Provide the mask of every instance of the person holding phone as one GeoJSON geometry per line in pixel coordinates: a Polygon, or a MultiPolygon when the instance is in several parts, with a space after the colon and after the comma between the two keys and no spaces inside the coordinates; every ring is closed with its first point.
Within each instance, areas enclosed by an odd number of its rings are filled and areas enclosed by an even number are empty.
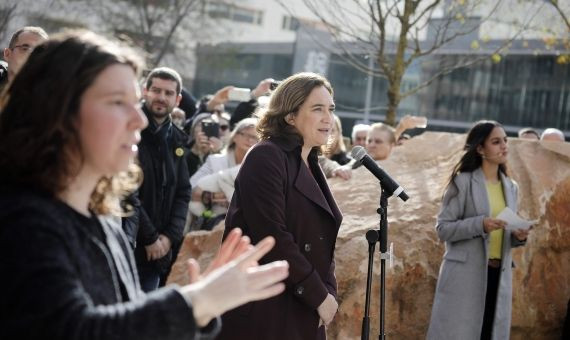
{"type": "Polygon", "coordinates": [[[218,221],[222,220],[225,215],[230,199],[233,193],[233,184],[238,171],[247,153],[251,147],[259,141],[255,128],[258,119],[252,118],[248,118],[239,122],[231,133],[228,146],[219,154],[210,155],[206,161],[190,179],[192,190],[192,197],[190,205],[191,212],[196,216],[203,216],[205,211],[212,216],[204,219],[200,227],[202,229],[211,229],[218,221]]]}
{"type": "Polygon", "coordinates": [[[172,285],[146,294],[141,290],[133,254],[115,216],[125,214],[120,204],[122,197],[137,189],[141,171],[134,163],[141,132],[149,122],[141,111],[137,76],[142,66],[134,52],[89,32],[76,32],[57,36],[36,47],[1,100],[0,119],[0,271],[5,274],[0,282],[2,297],[0,305],[0,339],[212,339],[220,329],[217,315],[244,303],[273,296],[285,290],[282,281],[288,274],[288,265],[282,261],[258,267],[257,261],[272,248],[275,242],[270,237],[252,247],[239,231],[229,235],[209,268],[202,275],[196,261],[190,261],[188,272],[191,283],[180,287],[172,285]],[[34,100],[29,100],[30,93],[34,94],[34,100]]]}
{"type": "Polygon", "coordinates": [[[217,153],[223,149],[223,142],[218,138],[214,136],[208,137],[203,130],[203,121],[213,121],[213,116],[209,113],[201,113],[195,116],[190,127],[189,145],[188,143],[189,152],[185,155],[188,168],[189,178],[196,173],[196,172],[204,163],[209,155],[217,153]]]}
{"type": "Polygon", "coordinates": [[[505,229],[506,222],[495,217],[506,207],[517,212],[518,188],[516,184],[507,174],[507,136],[503,127],[495,121],[479,121],[468,132],[464,148],[465,152],[453,170],[443,198],[442,206],[437,218],[436,229],[439,239],[445,242],[445,252],[439,273],[427,338],[431,340],[448,339],[509,339],[511,319],[512,295],[512,264],[511,248],[525,245],[529,230],[511,230],[505,229]]]}

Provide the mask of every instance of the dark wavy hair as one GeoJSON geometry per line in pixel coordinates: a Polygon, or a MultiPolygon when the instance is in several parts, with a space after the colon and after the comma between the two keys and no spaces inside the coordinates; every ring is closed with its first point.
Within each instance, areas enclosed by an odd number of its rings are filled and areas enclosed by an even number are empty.
{"type": "MultiPolygon", "coordinates": [[[[19,185],[43,191],[55,195],[63,191],[80,170],[84,161],[77,129],[75,123],[78,119],[80,104],[83,94],[93,83],[98,75],[109,66],[116,64],[129,65],[138,75],[142,64],[141,60],[131,49],[117,44],[88,31],[75,31],[56,36],[35,48],[27,61],[0,100],[0,182],[10,185],[19,185]]],[[[135,188],[140,182],[140,170],[133,168],[127,173],[101,179],[91,197],[90,207],[94,212],[103,214],[113,211],[120,196],[135,188]]]]}
{"type": "MultiPolygon", "coordinates": [[[[465,152],[459,161],[454,167],[447,186],[451,185],[454,179],[459,173],[468,172],[472,172],[482,166],[482,159],[481,155],[477,150],[479,146],[483,146],[485,142],[495,127],[504,128],[501,124],[492,120],[482,120],[475,123],[468,132],[464,149],[465,152]]],[[[504,175],[508,175],[506,164],[500,164],[499,169],[504,175]]]]}
{"type": "Polygon", "coordinates": [[[295,74],[282,81],[275,90],[271,96],[269,104],[265,111],[261,111],[257,114],[260,120],[257,126],[257,131],[262,141],[274,137],[279,137],[298,140],[303,145],[303,139],[296,128],[285,121],[285,117],[289,114],[297,115],[299,109],[309,96],[313,89],[323,85],[333,97],[334,93],[332,87],[327,79],[320,75],[314,73],[304,72],[295,74]]]}

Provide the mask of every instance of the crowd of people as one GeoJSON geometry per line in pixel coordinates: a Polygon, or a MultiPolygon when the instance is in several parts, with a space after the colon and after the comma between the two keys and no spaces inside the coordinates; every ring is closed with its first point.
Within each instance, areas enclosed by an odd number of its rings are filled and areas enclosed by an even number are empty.
{"type": "MultiPolygon", "coordinates": [[[[50,38],[40,27],[26,27],[13,34],[0,69],[0,199],[2,203],[0,243],[1,271],[14,273],[0,284],[7,294],[0,310],[0,337],[136,338],[299,339],[322,339],[338,308],[334,254],[335,240],[343,217],[328,187],[327,178],[338,177],[348,181],[358,164],[348,152],[355,145],[363,146],[374,160],[383,162],[411,137],[405,130],[427,127],[426,117],[403,116],[396,128],[380,123],[353,125],[350,138],[344,138],[340,118],[334,114],[334,90],[326,78],[312,73],[298,73],[279,82],[264,78],[230,113],[226,109],[236,89],[229,85],[197,101],[184,87],[178,71],[167,67],[152,68],[141,83],[141,60],[132,50],[87,31],[69,33],[50,38]],[[225,220],[224,240],[211,265],[202,274],[194,259],[188,265],[190,285],[163,287],[188,230],[209,230],[225,220]]],[[[507,137],[504,129],[498,122],[480,121],[468,132],[464,155],[452,172],[435,230],[446,245],[428,335],[430,339],[457,338],[508,339],[511,303],[511,248],[525,245],[528,231],[509,231],[496,216],[506,206],[516,211],[518,192],[507,171],[507,137]],[[464,295],[465,286],[478,294],[464,295]]],[[[563,132],[549,127],[540,134],[530,127],[519,131],[519,138],[564,141],[563,132]]]]}

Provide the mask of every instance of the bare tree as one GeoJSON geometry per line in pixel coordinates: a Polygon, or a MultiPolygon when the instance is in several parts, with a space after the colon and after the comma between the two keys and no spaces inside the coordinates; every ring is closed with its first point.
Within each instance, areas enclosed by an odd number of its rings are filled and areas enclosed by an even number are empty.
{"type": "MultiPolygon", "coordinates": [[[[507,40],[504,45],[486,53],[475,53],[459,58],[452,58],[453,62],[441,62],[438,71],[411,88],[403,90],[401,86],[405,72],[413,62],[437,53],[440,49],[458,39],[473,40],[472,49],[482,48],[477,36],[478,29],[482,23],[489,19],[501,4],[501,0],[493,1],[487,3],[483,0],[351,0],[302,0],[312,13],[319,18],[334,38],[336,48],[340,50],[339,54],[347,63],[364,72],[379,77],[385,77],[388,82],[387,96],[388,100],[386,119],[387,124],[394,125],[398,106],[403,99],[414,94],[441,76],[449,73],[458,68],[465,67],[486,59],[511,42],[507,40]],[[377,66],[371,67],[363,56],[372,56],[377,66]]],[[[286,1],[278,0],[286,9],[286,1]]],[[[520,34],[525,24],[521,24],[520,34]]]]}
{"type": "Polygon", "coordinates": [[[13,18],[15,14],[19,4],[20,3],[15,1],[11,3],[9,2],[0,7],[0,41],[3,41],[6,36],[8,27],[12,18],[13,18]]]}
{"type": "Polygon", "coordinates": [[[120,0],[116,1],[98,0],[94,8],[108,29],[119,38],[126,38],[144,50],[147,54],[147,60],[151,67],[155,66],[160,63],[164,56],[169,52],[173,51],[173,41],[177,31],[185,21],[196,21],[203,17],[206,0],[120,0]]]}
{"type": "Polygon", "coordinates": [[[569,14],[565,13],[561,6],[560,5],[558,0],[548,0],[548,2],[558,13],[567,27],[569,32],[570,32],[570,23],[569,14]]]}

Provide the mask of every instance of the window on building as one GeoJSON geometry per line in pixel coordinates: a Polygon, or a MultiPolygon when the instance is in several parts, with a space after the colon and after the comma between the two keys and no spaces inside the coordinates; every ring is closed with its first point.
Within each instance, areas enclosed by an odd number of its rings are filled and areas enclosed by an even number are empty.
{"type": "Polygon", "coordinates": [[[212,18],[218,18],[231,20],[231,21],[247,23],[257,25],[262,25],[263,21],[263,12],[259,10],[243,7],[237,5],[224,3],[220,2],[210,2],[208,5],[208,15],[212,18]]]}
{"type": "Polygon", "coordinates": [[[282,22],[282,29],[285,30],[295,31],[299,28],[300,24],[299,20],[297,18],[290,16],[284,16],[282,22]]]}

